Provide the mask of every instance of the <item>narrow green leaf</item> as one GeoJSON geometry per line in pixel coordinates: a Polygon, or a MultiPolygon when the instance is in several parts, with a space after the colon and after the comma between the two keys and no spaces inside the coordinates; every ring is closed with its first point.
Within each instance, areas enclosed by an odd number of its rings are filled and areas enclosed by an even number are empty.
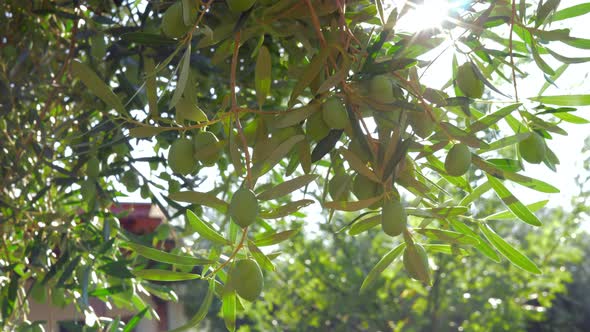
{"type": "Polygon", "coordinates": [[[289,107],[293,106],[295,102],[299,96],[310,84],[313,80],[319,73],[324,67],[326,60],[330,54],[331,48],[322,48],[319,53],[314,56],[301,75],[294,88],[293,89],[288,103],[289,107]]]}
{"type": "Polygon", "coordinates": [[[171,271],[170,270],[156,269],[145,269],[141,270],[137,270],[132,272],[136,277],[141,278],[146,280],[161,281],[182,281],[187,280],[200,279],[201,275],[192,273],[171,271]]]}
{"type": "Polygon", "coordinates": [[[379,196],[363,200],[353,201],[338,201],[324,202],[324,208],[328,209],[332,209],[342,211],[358,211],[362,209],[367,208],[375,203],[379,201],[383,198],[383,194],[379,196]]]}
{"type": "Polygon", "coordinates": [[[173,95],[170,101],[169,105],[169,109],[171,109],[176,106],[176,105],[182,96],[186,86],[189,77],[190,67],[191,45],[190,42],[187,47],[181,63],[180,65],[180,71],[178,75],[178,81],[173,95]]]}
{"type": "Polygon", "coordinates": [[[564,40],[562,40],[562,42],[570,46],[581,49],[590,49],[590,39],[578,38],[571,37],[571,38],[564,40]]]}
{"type": "Polygon", "coordinates": [[[370,169],[369,169],[367,165],[352,152],[344,148],[340,148],[339,151],[344,158],[349,164],[352,169],[356,171],[360,174],[368,178],[372,181],[377,183],[381,182],[375,173],[370,169]]]}
{"type": "Polygon", "coordinates": [[[258,199],[263,200],[269,200],[276,199],[291,193],[296,190],[310,183],[316,179],[318,175],[312,174],[306,174],[284,182],[277,185],[257,195],[258,199]]]}
{"type": "Polygon", "coordinates": [[[273,264],[269,258],[259,249],[253,241],[249,240],[248,241],[248,248],[254,259],[257,261],[261,268],[262,268],[269,271],[274,271],[275,269],[274,265],[273,264]]]}
{"type": "Polygon", "coordinates": [[[517,109],[523,104],[517,103],[509,106],[504,107],[493,113],[487,115],[470,124],[468,129],[470,133],[477,132],[489,128],[503,118],[517,109]]]}
{"type": "Polygon", "coordinates": [[[268,172],[286,156],[288,155],[295,145],[305,139],[305,135],[297,135],[291,137],[287,139],[278,146],[263,162],[254,164],[252,168],[252,173],[254,178],[258,178],[268,172]]]}
{"type": "Polygon", "coordinates": [[[192,211],[187,209],[186,216],[191,228],[204,238],[208,240],[222,245],[227,245],[232,243],[225,238],[206,222],[201,219],[192,211]]]}
{"type": "Polygon", "coordinates": [[[267,96],[270,92],[271,84],[272,60],[268,49],[266,46],[262,46],[259,50],[255,70],[255,86],[258,104],[260,108],[264,103],[267,96]]]}
{"type": "Polygon", "coordinates": [[[381,259],[373,268],[368,274],[364,280],[361,286],[360,291],[362,292],[374,283],[379,275],[400,255],[406,246],[404,242],[399,245],[384,255],[381,259]]]}
{"type": "Polygon", "coordinates": [[[464,206],[452,206],[448,207],[426,208],[412,208],[410,207],[406,208],[406,212],[408,215],[412,215],[425,218],[432,218],[445,219],[452,216],[462,215],[468,212],[468,208],[464,206]]]}
{"type": "Polygon", "coordinates": [[[536,274],[541,274],[541,272],[535,264],[527,257],[521,253],[513,247],[503,239],[489,227],[489,225],[483,223],[479,225],[481,231],[491,244],[505,257],[513,264],[518,267],[526,271],[536,274]]]}
{"type": "Polygon", "coordinates": [[[590,3],[586,2],[588,3],[583,3],[557,11],[552,17],[552,22],[555,22],[583,15],[590,13],[590,3]]]}
{"type": "Polygon", "coordinates": [[[475,238],[461,233],[450,231],[438,229],[424,228],[416,228],[415,231],[429,238],[450,243],[466,245],[476,245],[480,242],[475,238]]]}
{"type": "Polygon", "coordinates": [[[173,254],[155,249],[135,243],[131,242],[124,242],[120,246],[129,248],[141,255],[147,258],[152,260],[169,264],[178,265],[189,265],[189,266],[210,264],[214,262],[204,259],[193,257],[173,254]]]}
{"type": "Polygon", "coordinates": [[[484,194],[491,189],[491,187],[490,183],[486,181],[474,189],[471,193],[467,195],[460,201],[459,205],[462,206],[466,206],[470,203],[484,194]]]}
{"type": "Polygon", "coordinates": [[[78,255],[68,263],[64,269],[64,270],[61,275],[56,284],[56,287],[59,288],[63,286],[65,282],[71,278],[73,273],[75,269],[78,265],[82,257],[78,255]]]}
{"type": "Polygon", "coordinates": [[[538,218],[523,204],[519,200],[498,180],[494,177],[486,173],[487,178],[497,195],[504,203],[508,208],[516,216],[523,221],[531,225],[536,226],[541,226],[542,224],[538,218]]]}
{"type": "Polygon", "coordinates": [[[590,94],[585,95],[563,95],[545,96],[541,96],[529,98],[530,100],[535,101],[546,104],[556,105],[563,106],[586,106],[590,105],[590,94]]]}
{"type": "Polygon", "coordinates": [[[148,102],[149,113],[151,118],[155,118],[159,116],[158,108],[157,91],[157,79],[156,75],[151,74],[154,73],[156,68],[154,60],[152,57],[146,56],[144,59],[144,68],[146,80],[145,84],[146,88],[146,95],[148,102]]]}
{"type": "Polygon", "coordinates": [[[78,61],[72,61],[71,70],[74,76],[84,83],[84,84],[90,91],[104,102],[115,110],[121,115],[127,114],[125,108],[121,101],[94,71],[84,64],[78,61]]]}
{"type": "Polygon", "coordinates": [[[497,150],[509,146],[516,144],[521,141],[529,137],[529,133],[520,133],[513,135],[504,137],[489,144],[487,148],[478,149],[477,153],[480,154],[486,152],[497,150]]]}
{"type": "Polygon", "coordinates": [[[297,211],[302,208],[314,203],[315,201],[308,199],[304,199],[296,201],[287,203],[286,204],[273,209],[269,211],[261,211],[259,216],[264,219],[273,219],[282,218],[291,214],[297,211]]]}
{"type": "Polygon", "coordinates": [[[113,286],[111,287],[101,288],[93,290],[94,291],[89,292],[89,295],[93,297],[101,297],[108,296],[123,292],[125,288],[121,286],[113,286]]]}
{"type": "Polygon", "coordinates": [[[576,124],[585,124],[590,123],[590,121],[584,118],[568,113],[554,113],[553,115],[558,118],[564,121],[576,124]]]}
{"type": "Polygon", "coordinates": [[[226,202],[218,198],[212,193],[207,193],[192,191],[183,191],[183,192],[170,193],[169,198],[176,201],[184,202],[212,207],[222,213],[226,212],[229,204],[226,202]]]}
{"type": "Polygon", "coordinates": [[[487,162],[476,155],[471,155],[473,156],[472,161],[474,165],[475,165],[485,172],[497,178],[503,179],[507,179],[521,185],[526,187],[540,192],[549,193],[559,193],[559,189],[551,185],[540,180],[531,178],[520,174],[507,171],[501,169],[492,164],[487,162]]]}
{"type": "MultiPolygon", "coordinates": [[[[495,213],[484,218],[484,220],[493,220],[512,219],[517,217],[509,210],[505,210],[497,213],[495,213]]],[[[541,201],[526,205],[526,206],[531,212],[535,212],[539,210],[545,206],[549,201],[550,200],[545,200],[541,201]]]]}
{"type": "Polygon", "coordinates": [[[175,329],[169,332],[179,332],[187,330],[196,327],[206,316],[212,303],[214,297],[215,291],[215,282],[214,278],[209,280],[209,285],[207,293],[205,297],[202,301],[196,314],[184,325],[175,329]]]}
{"type": "Polygon", "coordinates": [[[274,245],[284,241],[288,239],[293,236],[299,232],[299,230],[288,230],[282,232],[266,234],[266,233],[259,236],[254,239],[254,244],[260,247],[274,245]]]}
{"type": "Polygon", "coordinates": [[[437,253],[441,253],[449,255],[454,255],[458,254],[462,256],[466,256],[469,255],[469,252],[463,248],[459,248],[459,247],[447,244],[423,244],[423,246],[428,252],[437,253]]]}
{"type": "MultiPolygon", "coordinates": [[[[236,293],[233,289],[231,290],[224,290],[222,298],[222,314],[226,327],[230,332],[234,332],[236,327],[236,293]]],[[[228,287],[226,284],[226,288],[228,287]]]]}
{"type": "Polygon", "coordinates": [[[496,263],[500,263],[500,258],[496,252],[480,235],[476,233],[470,228],[464,224],[454,219],[449,219],[449,221],[455,230],[457,231],[475,238],[479,240],[478,244],[474,246],[476,249],[496,263]]]}
{"type": "Polygon", "coordinates": [[[307,105],[299,108],[291,109],[281,113],[274,119],[272,123],[272,127],[277,129],[289,127],[296,125],[300,123],[308,118],[314,113],[320,110],[321,105],[317,102],[311,102],[307,105]]]}
{"type": "Polygon", "coordinates": [[[148,306],[142,310],[132,317],[129,321],[125,326],[125,327],[122,332],[129,332],[134,331],[134,329],[141,320],[147,313],[150,307],[148,306]]]}
{"type": "Polygon", "coordinates": [[[381,214],[379,214],[360,220],[352,225],[348,232],[348,234],[353,236],[364,232],[378,225],[380,225],[381,221],[381,214]]]}

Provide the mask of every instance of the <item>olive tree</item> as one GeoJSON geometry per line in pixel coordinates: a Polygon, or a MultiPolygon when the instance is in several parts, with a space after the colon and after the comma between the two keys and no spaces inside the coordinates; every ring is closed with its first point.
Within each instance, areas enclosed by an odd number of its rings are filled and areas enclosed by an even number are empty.
{"type": "Polygon", "coordinates": [[[299,211],[313,204],[323,209],[329,220],[342,214],[357,214],[349,228],[358,232],[380,226],[391,247],[357,287],[366,290],[399,255],[408,276],[429,286],[433,279],[430,261],[438,251],[453,254],[474,250],[499,263],[503,258],[528,273],[541,273],[543,269],[495,232],[489,216],[476,215],[477,204],[493,198],[481,195],[492,191],[508,208],[493,215],[510,215],[535,228],[543,224],[533,212],[545,203],[523,204],[509,190],[506,181],[545,193],[558,193],[557,187],[526,175],[525,164],[542,164],[554,171],[559,161],[552,150],[551,138],[568,133],[559,126],[561,122],[587,123],[573,111],[590,103],[590,95],[545,95],[570,64],[586,63],[590,58],[571,58],[554,51],[559,43],[583,50],[590,47],[584,36],[570,36],[570,29],[553,29],[551,24],[588,13],[588,3],[564,8],[559,1],[450,1],[440,26],[408,32],[397,28],[400,22],[424,1],[302,0],[62,1],[58,2],[3,0],[0,101],[2,140],[0,215],[1,247],[2,326],[9,328],[25,323],[29,298],[50,296],[56,306],[73,300],[90,325],[109,325],[93,313],[89,296],[138,311],[138,318],[152,314],[140,294],[143,290],[168,300],[176,298],[165,283],[198,278],[209,284],[201,308],[186,327],[199,323],[215,296],[222,300],[221,312],[228,330],[234,330],[236,313],[264,292],[264,275],[273,274],[276,245],[315,225],[299,211]],[[168,231],[139,237],[122,230],[111,207],[123,193],[119,183],[159,206],[171,221],[185,216],[185,223],[170,232],[180,246],[169,252],[160,246],[168,231]],[[526,66],[543,73],[547,83],[538,95],[524,95],[518,91],[528,80],[526,66]],[[451,69],[445,83],[437,87],[422,79],[425,72],[442,67],[451,69]],[[448,64],[431,53],[453,54],[448,64]],[[138,156],[137,149],[152,149],[150,156],[138,156]],[[196,242],[191,246],[181,246],[183,238],[196,242]]]}

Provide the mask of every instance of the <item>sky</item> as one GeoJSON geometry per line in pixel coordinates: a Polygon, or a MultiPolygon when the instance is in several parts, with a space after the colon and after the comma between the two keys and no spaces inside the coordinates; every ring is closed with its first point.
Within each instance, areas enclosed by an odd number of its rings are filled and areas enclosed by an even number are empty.
{"type": "MultiPolygon", "coordinates": [[[[553,172],[543,165],[537,165],[525,164],[527,175],[547,182],[559,188],[562,193],[556,194],[543,194],[506,181],[507,187],[522,201],[526,204],[550,198],[549,206],[554,207],[561,206],[568,209],[572,195],[577,195],[577,188],[574,177],[583,172],[582,164],[584,157],[581,153],[585,138],[590,135],[590,125],[573,125],[564,123],[561,127],[568,132],[568,136],[553,135],[554,139],[547,143],[556,154],[561,162],[557,168],[557,172],[553,172]]],[[[590,94],[589,82],[590,64],[572,64],[556,83],[558,87],[552,86],[546,91],[545,95],[580,94],[590,94]]],[[[447,1],[431,0],[425,10],[419,10],[417,14],[410,14],[399,21],[396,29],[413,31],[426,27],[425,22],[435,23],[440,21],[440,13],[445,10],[439,5],[447,1]]],[[[447,52],[443,53],[423,76],[422,83],[434,88],[441,87],[451,75],[451,63],[453,52],[451,47],[447,52]]],[[[520,100],[525,102],[525,106],[534,106],[534,103],[527,103],[526,98],[535,96],[545,82],[541,70],[532,64],[520,69],[530,74],[528,78],[517,80],[520,100]]],[[[590,38],[586,22],[590,17],[590,13],[585,16],[563,21],[548,28],[553,29],[561,28],[566,25],[572,28],[571,36],[590,38]]],[[[552,43],[552,49],[569,57],[584,56],[590,56],[590,52],[572,48],[559,43],[552,43]]],[[[155,155],[150,144],[141,144],[134,146],[133,157],[149,157],[155,155]]],[[[148,163],[139,163],[138,168],[144,175],[148,175],[151,180],[158,180],[157,175],[164,169],[161,165],[157,172],[150,173],[148,163]]],[[[578,0],[562,0],[559,8],[565,8],[583,2],[578,0]]],[[[144,201],[137,191],[120,201],[144,201]]],[[[590,108],[580,108],[575,114],[590,119],[590,108]]],[[[513,96],[513,88],[511,84],[496,86],[501,90],[513,96]]],[[[319,213],[320,208],[318,203],[309,208],[311,213],[319,213]]],[[[552,62],[550,57],[544,57],[554,69],[558,67],[557,62],[552,62]]],[[[503,101],[510,101],[505,98],[492,92],[493,97],[503,101]]],[[[209,176],[208,186],[213,186],[213,176],[209,176]]],[[[401,2],[396,0],[389,3],[396,5],[401,2]]],[[[118,183],[117,189],[124,191],[123,187],[118,183]]],[[[214,175],[212,168],[207,174],[214,175]]],[[[439,54],[434,50],[433,54],[439,54]]]]}

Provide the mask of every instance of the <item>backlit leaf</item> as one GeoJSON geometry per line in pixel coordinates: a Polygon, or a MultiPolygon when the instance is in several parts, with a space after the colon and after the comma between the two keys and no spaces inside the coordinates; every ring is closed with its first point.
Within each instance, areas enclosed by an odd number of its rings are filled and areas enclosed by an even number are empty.
{"type": "Polygon", "coordinates": [[[541,274],[541,272],[535,264],[527,257],[521,253],[513,247],[503,239],[489,227],[489,225],[483,223],[479,225],[479,228],[484,235],[497,250],[513,264],[518,267],[526,271],[536,274],[541,274]]]}
{"type": "Polygon", "coordinates": [[[132,272],[136,277],[147,280],[158,281],[182,281],[187,280],[200,279],[201,275],[197,274],[158,269],[146,269],[142,270],[137,270],[132,272]]]}
{"type": "Polygon", "coordinates": [[[169,264],[180,265],[189,265],[189,266],[210,264],[212,261],[206,259],[202,259],[194,257],[182,255],[178,255],[166,252],[159,250],[135,243],[131,242],[126,242],[121,244],[122,247],[126,247],[131,249],[140,255],[152,260],[169,264]]]}
{"type": "Polygon", "coordinates": [[[499,198],[501,199],[508,208],[516,216],[523,221],[534,226],[541,226],[542,224],[538,218],[522,203],[496,178],[488,174],[486,174],[489,182],[499,198]]]}
{"type": "Polygon", "coordinates": [[[366,276],[361,286],[360,291],[362,292],[372,285],[377,279],[382,272],[402,253],[405,247],[405,241],[390,251],[384,255],[381,259],[366,276]]]}
{"type": "Polygon", "coordinates": [[[197,232],[200,236],[215,243],[226,245],[232,243],[226,239],[219,233],[207,223],[200,218],[191,210],[187,210],[186,214],[187,220],[191,228],[197,232]]]}
{"type": "Polygon", "coordinates": [[[259,107],[263,105],[267,95],[270,93],[271,83],[271,73],[272,67],[271,57],[267,47],[263,45],[259,50],[259,51],[256,63],[255,72],[255,84],[257,99],[259,107]]]}

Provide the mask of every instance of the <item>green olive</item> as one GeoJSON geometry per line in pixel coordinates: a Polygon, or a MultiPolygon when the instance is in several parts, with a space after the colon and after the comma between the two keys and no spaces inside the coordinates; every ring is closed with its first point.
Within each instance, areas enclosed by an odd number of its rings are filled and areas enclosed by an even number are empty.
{"type": "Polygon", "coordinates": [[[306,132],[309,137],[314,141],[318,141],[322,139],[327,136],[331,128],[326,124],[324,120],[321,112],[316,112],[309,117],[306,121],[306,132]]]}
{"type": "Polygon", "coordinates": [[[194,147],[193,143],[190,139],[186,138],[179,138],[172,144],[169,150],[168,157],[168,164],[174,173],[177,173],[183,175],[187,175],[193,173],[196,169],[197,165],[197,161],[194,156],[194,147]]]}
{"type": "Polygon", "coordinates": [[[96,157],[92,157],[87,161],[86,168],[86,175],[90,178],[96,178],[99,176],[100,170],[100,162],[98,158],[96,157]]]}
{"type": "Polygon", "coordinates": [[[405,269],[411,278],[421,281],[425,283],[430,284],[430,270],[427,255],[425,249],[421,245],[417,244],[410,244],[406,246],[403,255],[403,262],[405,269]]]}
{"type": "Polygon", "coordinates": [[[369,83],[369,95],[371,98],[379,103],[386,104],[394,102],[396,99],[393,90],[394,85],[390,77],[386,75],[378,75],[373,77],[369,83]]]}
{"type": "Polygon", "coordinates": [[[533,164],[537,164],[541,163],[544,159],[546,154],[546,149],[544,140],[541,136],[533,132],[529,137],[518,143],[518,148],[519,152],[522,158],[526,161],[533,164]]]}
{"type": "Polygon", "coordinates": [[[194,148],[195,159],[201,162],[205,166],[214,166],[219,159],[221,155],[222,151],[218,146],[219,141],[215,135],[211,132],[206,131],[204,132],[200,132],[194,136],[193,142],[194,148]]]}
{"type": "MultiPolygon", "coordinates": [[[[178,38],[182,36],[190,30],[190,26],[185,25],[183,14],[183,7],[181,2],[176,2],[167,9],[162,17],[161,28],[163,32],[167,37],[174,38],[178,38]]],[[[195,21],[197,17],[197,7],[195,6],[191,11],[191,20],[195,21]]]]}
{"type": "Polygon", "coordinates": [[[405,210],[401,202],[397,201],[385,201],[383,205],[381,216],[381,222],[382,230],[387,234],[393,237],[399,235],[406,229],[407,221],[407,215],[405,210]]]}
{"type": "Polygon", "coordinates": [[[407,118],[409,123],[412,127],[417,136],[422,137],[420,138],[425,138],[431,135],[435,128],[436,124],[430,117],[426,112],[408,112],[407,118]]]}
{"type": "Polygon", "coordinates": [[[323,119],[329,128],[336,129],[344,129],[349,123],[348,119],[348,115],[345,107],[340,99],[336,97],[332,97],[327,99],[322,106],[322,113],[323,119]]]}
{"type": "Polygon", "coordinates": [[[452,176],[461,176],[467,172],[470,166],[471,162],[471,153],[467,145],[460,143],[454,145],[449,151],[446,157],[445,162],[445,169],[448,174],[452,176]]]}
{"type": "MultiPolygon", "coordinates": [[[[381,188],[380,184],[372,181],[368,178],[358,173],[353,180],[353,192],[359,200],[364,200],[372,198],[377,197],[381,194],[381,188]]],[[[369,207],[371,209],[375,209],[380,206],[380,202],[376,202],[369,207]]]]}
{"type": "Polygon", "coordinates": [[[329,181],[328,186],[328,191],[331,197],[335,201],[348,201],[351,181],[351,176],[345,173],[340,173],[342,174],[337,174],[329,181]]]}
{"type": "Polygon", "coordinates": [[[226,0],[227,4],[231,11],[236,12],[243,12],[249,9],[253,6],[256,1],[257,0],[226,0]]]}
{"type": "Polygon", "coordinates": [[[235,223],[244,228],[249,226],[255,222],[258,215],[259,209],[258,199],[252,190],[244,188],[240,188],[234,193],[229,206],[229,213],[235,223]]]}
{"type": "Polygon", "coordinates": [[[483,94],[484,90],[484,83],[480,80],[475,71],[471,63],[467,62],[458,67],[457,72],[456,82],[458,87],[464,95],[470,98],[481,98],[483,94]]]}
{"type": "Polygon", "coordinates": [[[263,274],[257,262],[251,259],[243,259],[235,262],[230,272],[229,279],[233,287],[241,298],[251,302],[256,300],[261,294],[264,284],[263,274]]]}

